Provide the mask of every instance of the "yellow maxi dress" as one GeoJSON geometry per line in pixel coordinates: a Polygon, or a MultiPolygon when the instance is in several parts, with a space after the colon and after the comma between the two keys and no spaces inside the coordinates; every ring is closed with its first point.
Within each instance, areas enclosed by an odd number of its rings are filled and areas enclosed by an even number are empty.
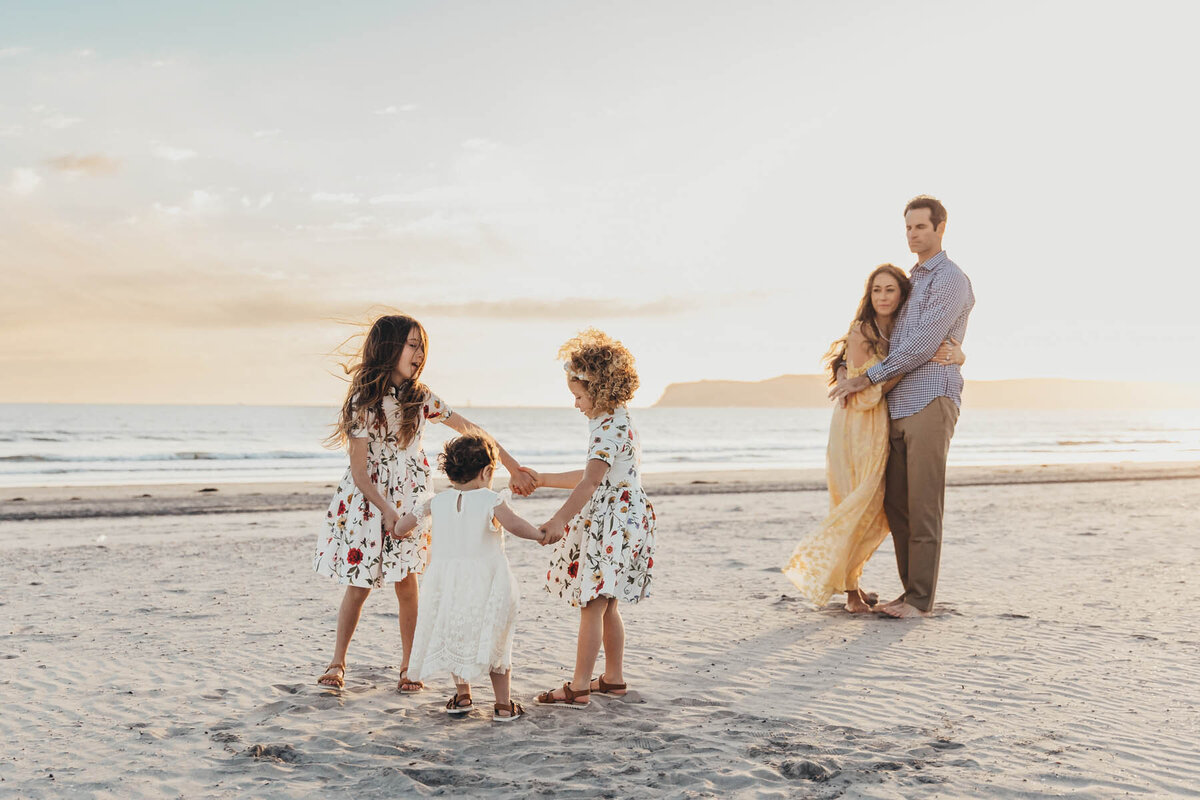
{"type": "MultiPolygon", "coordinates": [[[[881,385],[872,386],[851,396],[846,406],[835,405],[831,422],[826,461],[830,511],[820,527],[801,540],[783,572],[795,585],[802,596],[817,606],[824,606],[833,594],[857,588],[864,565],[887,536],[889,529],[883,508],[885,472],[889,445],[889,416],[881,385]]],[[[860,367],[847,369],[850,377],[861,375],[880,359],[873,357],[860,367]]]]}

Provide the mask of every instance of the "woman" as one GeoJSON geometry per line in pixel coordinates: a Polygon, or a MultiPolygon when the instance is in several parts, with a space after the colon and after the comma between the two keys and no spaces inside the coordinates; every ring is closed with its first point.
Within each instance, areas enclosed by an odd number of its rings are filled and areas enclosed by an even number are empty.
{"type": "MultiPolygon", "coordinates": [[[[804,597],[819,607],[825,605],[834,593],[846,592],[846,609],[853,613],[869,612],[877,596],[863,593],[858,584],[864,565],[890,532],[883,508],[885,471],[889,446],[889,415],[884,397],[899,378],[860,391],[834,408],[827,451],[827,479],[830,496],[830,512],[819,528],[801,541],[783,571],[804,597]]],[[[875,267],[866,283],[866,289],[848,333],[833,343],[825,358],[831,385],[837,382],[837,368],[844,363],[851,378],[861,374],[887,356],[889,341],[897,315],[909,295],[910,283],[903,271],[890,263],[875,267]]],[[[965,363],[965,357],[955,341],[945,341],[931,360],[940,363],[965,363]]]]}

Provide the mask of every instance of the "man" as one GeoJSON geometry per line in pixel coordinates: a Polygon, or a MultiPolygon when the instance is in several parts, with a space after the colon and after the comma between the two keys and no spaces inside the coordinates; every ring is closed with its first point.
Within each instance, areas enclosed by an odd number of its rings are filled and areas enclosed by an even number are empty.
{"type": "Polygon", "coordinates": [[[908,202],[904,214],[909,247],[919,261],[911,271],[912,290],[892,333],[888,357],[859,377],[840,381],[829,396],[838,401],[869,386],[903,375],[887,397],[890,416],[890,448],[885,481],[885,509],[891,530],[903,594],[876,609],[897,618],[929,616],[933,607],[940,559],[947,453],[960,410],[963,381],[958,365],[929,362],[945,338],[963,341],[974,298],[970,280],[942,249],[947,215],[942,203],[924,194],[908,202]]]}

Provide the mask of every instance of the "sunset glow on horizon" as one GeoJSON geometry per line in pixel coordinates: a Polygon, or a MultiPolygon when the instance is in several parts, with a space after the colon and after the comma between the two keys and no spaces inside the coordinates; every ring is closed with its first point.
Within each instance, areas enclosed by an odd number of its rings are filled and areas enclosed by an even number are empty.
{"type": "Polygon", "coordinates": [[[913,194],[934,194],[949,208],[946,250],[971,278],[977,300],[965,344],[968,381],[1035,377],[1197,383],[1179,364],[1200,338],[1192,291],[1200,166],[1193,85],[1200,63],[1191,40],[1196,7],[1182,1],[1119,9],[1085,3],[1014,3],[992,12],[967,3],[561,4],[354,3],[316,12],[277,2],[171,7],[132,1],[111,7],[49,2],[0,11],[0,402],[337,404],[344,390],[333,352],[372,312],[395,308],[420,318],[432,343],[424,380],[453,405],[570,405],[554,355],[561,341],[593,324],[623,340],[637,356],[642,385],[634,404],[651,405],[672,382],[817,373],[828,342],[844,333],[872,266],[887,261],[909,268],[901,210],[913,194]]]}

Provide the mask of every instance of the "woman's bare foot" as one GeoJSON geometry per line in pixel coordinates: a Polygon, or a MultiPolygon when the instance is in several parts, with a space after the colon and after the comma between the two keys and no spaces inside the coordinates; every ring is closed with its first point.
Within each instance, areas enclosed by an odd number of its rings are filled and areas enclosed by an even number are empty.
{"type": "Polygon", "coordinates": [[[932,611],[923,611],[904,602],[898,604],[885,606],[882,611],[889,616],[896,618],[915,618],[932,616],[932,611]]]}
{"type": "Polygon", "coordinates": [[[846,598],[845,609],[851,613],[866,613],[871,611],[873,607],[867,602],[860,590],[855,589],[846,591],[846,598]]]}

